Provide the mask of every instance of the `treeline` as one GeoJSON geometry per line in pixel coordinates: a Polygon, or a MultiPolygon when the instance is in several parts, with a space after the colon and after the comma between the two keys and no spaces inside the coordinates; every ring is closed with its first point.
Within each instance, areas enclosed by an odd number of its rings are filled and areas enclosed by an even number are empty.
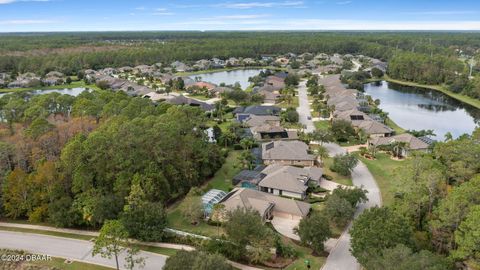
{"type": "Polygon", "coordinates": [[[434,148],[432,154],[416,154],[407,168],[402,168],[402,174],[397,176],[407,180],[398,192],[394,204],[380,208],[373,208],[363,213],[354,223],[351,231],[352,239],[352,253],[366,269],[378,270],[385,269],[476,269],[480,264],[480,257],[478,252],[480,227],[480,164],[477,159],[480,154],[480,129],[477,129],[471,136],[465,135],[456,140],[438,143],[434,148]]]}
{"type": "Polygon", "coordinates": [[[386,33],[344,32],[201,32],[102,32],[97,33],[57,33],[0,35],[0,71],[19,72],[31,71],[41,74],[52,70],[56,70],[73,75],[79,70],[88,68],[97,69],[108,67],[119,67],[127,65],[152,64],[159,62],[168,63],[178,60],[183,61],[192,61],[204,58],[252,57],[257,58],[264,54],[278,54],[291,52],[300,54],[306,52],[319,53],[362,54],[385,60],[390,59],[395,51],[410,51],[413,47],[416,53],[443,55],[454,55],[454,48],[478,48],[480,44],[480,35],[461,33],[456,34],[434,33],[386,33]],[[74,48],[83,46],[87,48],[77,50],[74,48]],[[60,48],[68,48],[64,50],[54,50],[60,48]]]}
{"type": "Polygon", "coordinates": [[[1,215],[10,218],[26,218],[36,222],[47,221],[58,226],[74,226],[97,227],[107,220],[125,216],[124,212],[136,205],[148,206],[153,203],[162,205],[188,192],[191,187],[200,185],[220,167],[223,161],[223,155],[217,145],[208,143],[204,131],[206,119],[203,112],[196,108],[171,106],[167,104],[155,106],[147,99],[129,97],[123,92],[94,91],[84,92],[75,98],[57,94],[30,96],[26,94],[6,95],[0,99],[0,114],[5,122],[0,129],[1,215]]]}
{"type": "Polygon", "coordinates": [[[445,83],[450,84],[461,74],[466,74],[466,66],[454,56],[449,57],[440,55],[431,55],[407,52],[402,52],[400,53],[396,53],[389,62],[388,67],[388,75],[396,79],[411,81],[424,84],[441,84],[445,83]]]}

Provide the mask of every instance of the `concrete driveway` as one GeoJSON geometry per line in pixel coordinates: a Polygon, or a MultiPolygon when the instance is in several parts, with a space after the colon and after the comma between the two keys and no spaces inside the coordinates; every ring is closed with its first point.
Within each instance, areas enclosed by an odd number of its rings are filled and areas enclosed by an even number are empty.
{"type": "Polygon", "coordinates": [[[275,217],[274,217],[271,222],[276,231],[283,235],[287,237],[295,240],[300,241],[300,237],[296,234],[294,232],[294,228],[298,227],[300,220],[294,220],[285,218],[275,217]]]}
{"type": "MultiPolygon", "coordinates": [[[[93,264],[102,265],[108,267],[115,268],[115,262],[114,258],[111,259],[103,258],[99,255],[92,257],[91,252],[93,247],[93,243],[88,241],[44,235],[5,231],[0,231],[0,248],[27,251],[36,254],[42,254],[77,261],[93,264]]],[[[155,270],[162,269],[165,263],[167,256],[149,252],[141,251],[138,256],[145,258],[145,270],[155,270]]],[[[121,254],[119,258],[120,269],[126,269],[123,267],[126,254],[121,254]]],[[[141,269],[136,267],[135,269],[141,269]]]]}

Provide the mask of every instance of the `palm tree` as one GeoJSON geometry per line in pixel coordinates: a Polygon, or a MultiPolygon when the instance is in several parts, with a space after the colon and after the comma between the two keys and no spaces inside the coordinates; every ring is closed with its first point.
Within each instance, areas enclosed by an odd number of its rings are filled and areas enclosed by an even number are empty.
{"type": "Polygon", "coordinates": [[[254,142],[253,139],[248,138],[244,138],[240,141],[240,145],[241,144],[243,149],[248,150],[250,150],[253,146],[254,142]]]}
{"type": "Polygon", "coordinates": [[[452,136],[451,132],[447,132],[444,136],[445,137],[445,141],[449,141],[453,140],[453,134],[452,136]]]}
{"type": "Polygon", "coordinates": [[[321,161],[321,165],[323,165],[323,161],[327,158],[329,157],[329,153],[327,149],[328,148],[322,147],[324,146],[319,146],[317,149],[317,154],[319,158],[320,156],[321,161]]]}
{"type": "Polygon", "coordinates": [[[394,157],[401,158],[402,156],[403,151],[407,148],[407,143],[405,142],[394,141],[391,145],[392,151],[394,157]]]}

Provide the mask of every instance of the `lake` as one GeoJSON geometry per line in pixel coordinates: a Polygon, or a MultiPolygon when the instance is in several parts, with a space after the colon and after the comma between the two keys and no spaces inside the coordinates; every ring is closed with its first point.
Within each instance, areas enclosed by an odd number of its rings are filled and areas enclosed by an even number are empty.
{"type": "Polygon", "coordinates": [[[197,74],[189,76],[190,78],[195,79],[196,77],[200,77],[202,81],[213,83],[217,85],[224,83],[227,85],[232,85],[239,81],[242,89],[246,89],[251,83],[247,80],[251,77],[258,75],[262,69],[239,69],[237,70],[212,72],[197,74]]]}
{"type": "Polygon", "coordinates": [[[369,95],[374,99],[380,99],[380,107],[383,111],[388,112],[390,118],[401,127],[405,129],[416,130],[429,129],[433,130],[436,135],[435,139],[440,140],[444,140],[444,135],[449,131],[455,138],[465,133],[471,134],[480,121],[480,110],[470,105],[463,103],[435,90],[403,86],[396,84],[383,81],[371,83],[365,85],[365,93],[369,95]]]}
{"type": "MultiPolygon", "coordinates": [[[[55,93],[66,94],[74,96],[77,96],[84,91],[88,89],[89,88],[77,87],[79,88],[75,88],[55,89],[39,90],[23,91],[26,92],[32,93],[35,95],[44,94],[55,93]]],[[[11,92],[7,92],[5,93],[0,93],[0,97],[5,95],[8,94],[13,93],[11,92]]]]}

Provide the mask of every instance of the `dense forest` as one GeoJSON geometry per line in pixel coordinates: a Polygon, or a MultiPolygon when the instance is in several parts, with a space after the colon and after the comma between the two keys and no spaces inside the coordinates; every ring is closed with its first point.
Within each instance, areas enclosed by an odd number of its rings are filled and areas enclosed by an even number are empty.
{"type": "Polygon", "coordinates": [[[137,198],[139,189],[142,194],[139,201],[163,204],[188,192],[192,186],[199,186],[220,167],[224,157],[216,145],[207,142],[204,130],[205,120],[204,113],[197,108],[166,105],[154,106],[150,100],[129,97],[123,92],[96,91],[92,92],[85,91],[77,97],[55,94],[32,96],[27,93],[7,95],[0,99],[0,114],[4,122],[1,127],[0,159],[2,216],[13,218],[27,218],[31,221],[47,221],[59,226],[72,226],[97,227],[107,219],[115,219],[137,198]]]}
{"type": "Polygon", "coordinates": [[[224,58],[233,57],[258,57],[263,54],[300,53],[306,52],[319,53],[362,54],[389,61],[396,51],[410,51],[414,49],[415,53],[451,56],[455,53],[452,49],[461,48],[472,55],[480,45],[480,35],[463,33],[421,33],[355,32],[196,32],[106,32],[104,33],[59,33],[29,34],[8,34],[0,35],[0,71],[35,72],[41,74],[55,69],[68,74],[75,74],[78,70],[90,68],[96,69],[108,67],[118,67],[128,65],[163,63],[169,63],[176,60],[187,61],[216,57],[224,58]]]}
{"type": "Polygon", "coordinates": [[[397,176],[407,180],[408,184],[401,187],[393,204],[387,207],[369,209],[354,222],[351,232],[352,238],[352,254],[368,269],[452,269],[455,262],[458,269],[465,263],[476,270],[480,265],[479,247],[480,219],[480,164],[478,160],[480,153],[480,128],[471,135],[464,135],[455,140],[437,143],[430,155],[425,153],[415,155],[412,162],[397,176]]]}

